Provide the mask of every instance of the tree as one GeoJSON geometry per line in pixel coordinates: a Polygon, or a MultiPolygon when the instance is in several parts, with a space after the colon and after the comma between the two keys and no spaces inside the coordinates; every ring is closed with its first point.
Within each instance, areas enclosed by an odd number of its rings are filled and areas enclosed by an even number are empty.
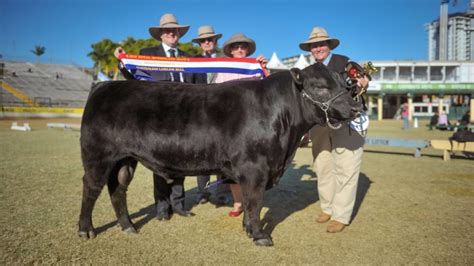
{"type": "Polygon", "coordinates": [[[192,42],[189,42],[185,43],[181,43],[179,44],[179,48],[188,54],[192,57],[194,57],[202,54],[202,50],[200,47],[194,46],[192,42]]]}
{"type": "Polygon", "coordinates": [[[46,49],[44,46],[37,45],[33,48],[35,49],[30,51],[37,56],[37,60],[39,63],[39,60],[40,56],[44,54],[46,49]]]}
{"type": "MultiPolygon", "coordinates": [[[[104,39],[91,45],[92,51],[88,55],[94,62],[94,67],[99,71],[103,72],[110,77],[114,77],[116,80],[118,73],[118,61],[113,54],[115,49],[119,46],[123,48],[128,54],[138,54],[141,49],[160,45],[160,41],[153,38],[143,39],[135,39],[132,37],[128,37],[125,40],[118,43],[115,43],[109,39],[104,39]]],[[[188,42],[186,43],[180,43],[179,48],[193,57],[201,54],[202,52],[201,47],[194,46],[192,42],[188,42]]]]}
{"type": "Polygon", "coordinates": [[[155,39],[151,38],[147,39],[139,39],[135,40],[134,38],[130,37],[128,37],[128,38],[120,43],[120,46],[129,54],[139,54],[139,51],[144,48],[157,46],[161,43],[155,39]]]}
{"type": "Polygon", "coordinates": [[[88,55],[94,62],[94,67],[99,71],[101,71],[110,76],[110,71],[113,71],[117,64],[117,61],[114,56],[113,53],[118,44],[113,42],[109,39],[104,39],[100,41],[91,45],[92,51],[88,55]]]}

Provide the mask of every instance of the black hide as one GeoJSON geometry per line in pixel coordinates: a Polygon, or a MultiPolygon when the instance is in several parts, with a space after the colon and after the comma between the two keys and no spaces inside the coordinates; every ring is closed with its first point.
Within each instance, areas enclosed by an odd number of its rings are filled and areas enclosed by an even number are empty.
{"type": "MultiPolygon", "coordinates": [[[[248,233],[252,235],[257,245],[271,245],[273,240],[260,229],[260,212],[263,205],[263,195],[266,188],[270,188],[283,175],[285,168],[291,161],[301,138],[313,125],[326,123],[326,115],[316,103],[302,97],[303,89],[314,101],[325,102],[344,90],[342,78],[336,73],[328,71],[324,65],[315,64],[302,70],[295,69],[274,74],[263,80],[230,82],[210,85],[136,81],[118,81],[102,83],[95,88],[88,101],[83,116],[81,131],[81,146],[83,166],[85,171],[83,197],[79,226],[80,235],[87,238],[94,236],[92,221],[92,210],[96,199],[104,185],[108,184],[112,201],[119,223],[125,231],[134,231],[126,206],[126,188],[131,180],[137,161],[156,173],[165,177],[216,174],[223,175],[236,181],[242,188],[244,211],[244,225],[248,233]]],[[[333,100],[327,113],[332,121],[344,121],[353,118],[361,108],[346,92],[333,100]]]]}

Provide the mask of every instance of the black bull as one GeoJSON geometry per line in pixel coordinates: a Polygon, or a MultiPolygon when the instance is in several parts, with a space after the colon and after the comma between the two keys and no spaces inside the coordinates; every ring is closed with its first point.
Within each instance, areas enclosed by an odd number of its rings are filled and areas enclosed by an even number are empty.
{"type": "Polygon", "coordinates": [[[85,172],[83,179],[83,196],[79,224],[79,235],[84,238],[95,238],[92,220],[93,207],[104,185],[107,184],[113,207],[122,229],[127,232],[136,232],[127,211],[126,191],[138,161],[155,173],[170,179],[176,176],[219,174],[232,179],[241,185],[244,211],[243,227],[258,245],[273,245],[271,237],[261,230],[260,215],[265,190],[272,187],[284,173],[286,167],[291,161],[302,137],[314,124],[325,124],[327,115],[333,123],[354,118],[361,108],[344,89],[343,82],[338,73],[328,71],[322,64],[315,64],[302,70],[295,69],[274,74],[263,80],[239,81],[209,85],[132,81],[121,81],[102,83],[92,92],[85,108],[81,129],[81,148],[83,165],[85,172]],[[329,108],[325,113],[316,102],[328,102],[329,108]]]}

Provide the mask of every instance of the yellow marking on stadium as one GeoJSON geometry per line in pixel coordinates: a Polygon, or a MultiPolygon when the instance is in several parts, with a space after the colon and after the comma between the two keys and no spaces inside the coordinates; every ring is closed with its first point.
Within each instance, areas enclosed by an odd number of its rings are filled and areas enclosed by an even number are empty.
{"type": "Polygon", "coordinates": [[[61,108],[39,107],[2,107],[2,111],[4,112],[19,113],[45,113],[66,114],[75,114],[82,115],[84,111],[84,108],[61,108]]]}
{"type": "Polygon", "coordinates": [[[3,89],[4,89],[23,102],[28,105],[32,107],[36,107],[37,106],[31,98],[19,90],[13,87],[4,81],[0,83],[3,89]]]}

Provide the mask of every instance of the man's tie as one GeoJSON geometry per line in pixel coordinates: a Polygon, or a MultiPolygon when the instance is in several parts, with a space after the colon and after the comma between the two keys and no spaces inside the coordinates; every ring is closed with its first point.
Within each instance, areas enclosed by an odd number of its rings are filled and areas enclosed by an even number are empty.
{"type": "MultiPolygon", "coordinates": [[[[176,82],[181,82],[179,73],[177,72],[171,72],[173,77],[173,81],[176,82]]],[[[175,49],[169,49],[170,57],[176,57],[176,53],[175,49]]]]}
{"type": "MultiPolygon", "coordinates": [[[[215,75],[215,73],[208,73],[206,74],[207,78],[207,83],[210,84],[213,79],[213,78],[215,75]]],[[[208,52],[205,52],[204,57],[207,58],[212,58],[212,54],[208,52]]]]}

